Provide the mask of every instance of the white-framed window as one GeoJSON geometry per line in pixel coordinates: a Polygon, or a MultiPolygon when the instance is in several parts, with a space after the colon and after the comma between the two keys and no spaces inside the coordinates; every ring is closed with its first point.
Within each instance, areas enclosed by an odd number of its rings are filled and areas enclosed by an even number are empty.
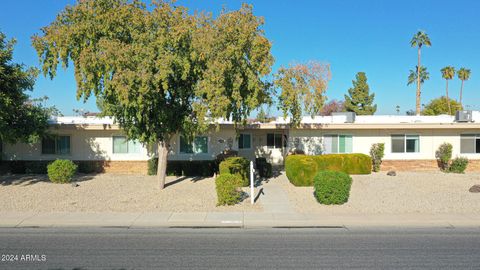
{"type": "Polygon", "coordinates": [[[238,145],[239,149],[250,149],[251,147],[252,138],[251,134],[247,133],[240,133],[238,139],[238,145]]]}
{"type": "Polygon", "coordinates": [[[48,154],[67,155],[71,153],[70,140],[70,136],[66,135],[55,135],[53,136],[49,136],[42,139],[41,152],[43,154],[48,154]]]}
{"type": "Polygon", "coordinates": [[[420,152],[420,136],[418,135],[395,134],[394,134],[392,134],[391,137],[391,141],[392,145],[391,150],[392,153],[416,153],[420,152]]]}
{"type": "Polygon", "coordinates": [[[329,154],[330,153],[352,153],[353,142],[353,138],[352,135],[349,135],[327,134],[323,136],[323,141],[324,149],[325,153],[329,154]]]}
{"type": "Polygon", "coordinates": [[[206,136],[195,136],[194,140],[192,142],[188,142],[186,138],[184,136],[180,136],[180,153],[189,154],[193,154],[208,153],[208,137],[206,136]]]}
{"type": "Polygon", "coordinates": [[[283,137],[281,133],[267,133],[267,147],[276,149],[278,148],[282,148],[282,137],[283,137]]]}
{"type": "Polygon", "coordinates": [[[113,153],[116,154],[138,153],[142,152],[141,151],[141,145],[139,141],[137,140],[127,140],[127,136],[113,136],[113,153]]]}
{"type": "Polygon", "coordinates": [[[462,134],[460,137],[460,153],[480,153],[480,134],[462,134]]]}

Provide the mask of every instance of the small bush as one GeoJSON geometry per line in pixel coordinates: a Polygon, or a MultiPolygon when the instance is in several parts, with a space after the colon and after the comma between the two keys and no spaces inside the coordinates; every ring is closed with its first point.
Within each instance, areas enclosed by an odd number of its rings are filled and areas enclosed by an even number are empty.
{"type": "Polygon", "coordinates": [[[325,155],[310,156],[306,155],[291,155],[286,157],[285,164],[285,169],[287,177],[292,184],[296,186],[312,186],[314,182],[314,178],[317,173],[321,171],[334,171],[343,172],[349,174],[370,174],[372,169],[372,160],[369,155],[361,154],[327,154],[325,155]]]}
{"type": "Polygon", "coordinates": [[[240,189],[242,182],[241,178],[237,175],[226,173],[224,174],[220,174],[215,180],[217,196],[217,205],[233,205],[238,203],[241,199],[242,193],[240,189]]]}
{"type": "Polygon", "coordinates": [[[273,176],[273,171],[272,164],[267,162],[266,159],[267,158],[261,157],[255,159],[256,168],[258,172],[260,177],[262,177],[269,178],[273,176]]]}
{"type": "Polygon", "coordinates": [[[48,165],[48,176],[51,182],[58,183],[67,183],[71,181],[73,177],[77,170],[78,166],[71,161],[69,160],[62,160],[58,159],[60,160],[55,160],[55,161],[48,165]]]}
{"type": "Polygon", "coordinates": [[[443,144],[439,146],[438,150],[436,151],[435,156],[438,159],[441,170],[446,171],[448,171],[449,167],[449,164],[452,157],[452,152],[453,146],[449,143],[443,143],[443,144]]]}
{"type": "Polygon", "coordinates": [[[335,204],[343,204],[348,201],[352,180],[350,176],[345,173],[341,172],[333,171],[321,171],[315,176],[314,181],[314,193],[316,198],[319,203],[328,205],[335,204]]]}
{"type": "Polygon", "coordinates": [[[370,152],[370,156],[372,160],[372,170],[375,172],[379,172],[381,167],[382,159],[384,156],[384,143],[376,143],[371,146],[370,152]]]}
{"type": "Polygon", "coordinates": [[[456,157],[451,163],[449,167],[449,171],[453,173],[464,173],[467,167],[469,162],[467,158],[463,157],[456,157]]]}
{"type": "Polygon", "coordinates": [[[242,186],[249,186],[249,162],[246,158],[240,157],[229,157],[220,163],[219,168],[220,175],[221,174],[230,174],[237,175],[242,181],[242,186]]]}
{"type": "Polygon", "coordinates": [[[148,160],[148,169],[147,174],[150,175],[155,175],[157,174],[158,158],[154,157],[153,157],[148,160]]]}

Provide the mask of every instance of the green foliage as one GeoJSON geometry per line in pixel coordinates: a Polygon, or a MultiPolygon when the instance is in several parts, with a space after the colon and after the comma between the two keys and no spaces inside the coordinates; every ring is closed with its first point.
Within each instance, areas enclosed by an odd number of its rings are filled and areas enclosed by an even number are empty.
{"type": "Polygon", "coordinates": [[[420,48],[424,45],[428,47],[432,46],[431,45],[431,41],[427,33],[423,31],[418,31],[412,38],[410,42],[411,47],[416,47],[420,48]]]}
{"type": "Polygon", "coordinates": [[[262,158],[257,158],[255,159],[256,169],[258,172],[260,177],[262,177],[269,178],[273,176],[273,171],[272,164],[267,162],[266,159],[267,158],[260,157],[262,158]]]}
{"type": "Polygon", "coordinates": [[[446,80],[450,80],[454,78],[456,72],[454,67],[450,66],[447,66],[441,69],[442,77],[443,78],[446,80]]]}
{"type": "MultiPolygon", "coordinates": [[[[153,157],[148,160],[148,165],[147,174],[150,175],[156,175],[157,173],[158,159],[157,157],[153,157]]],[[[168,167],[168,162],[167,165],[168,167]]]]}
{"type": "Polygon", "coordinates": [[[381,167],[382,159],[384,156],[384,151],[385,147],[384,143],[376,143],[371,146],[370,152],[370,156],[372,160],[372,170],[375,172],[379,172],[381,167]]]}
{"type": "Polygon", "coordinates": [[[331,205],[333,204],[337,205],[346,203],[348,200],[352,181],[351,177],[347,174],[342,172],[334,171],[321,171],[314,177],[314,193],[315,197],[319,203],[327,205],[331,205]]]}
{"type": "Polygon", "coordinates": [[[328,86],[328,82],[331,78],[330,65],[316,62],[311,62],[304,64],[291,65],[287,68],[281,67],[275,76],[274,85],[282,90],[279,96],[279,106],[282,111],[285,118],[290,117],[290,122],[293,127],[299,126],[304,111],[312,116],[318,115],[326,99],[324,94],[328,86]]]}
{"type": "Polygon", "coordinates": [[[449,170],[450,172],[457,173],[464,173],[468,165],[469,161],[467,158],[463,157],[458,157],[454,159],[453,159],[450,165],[449,170]]]}
{"type": "Polygon", "coordinates": [[[232,205],[236,204],[241,201],[242,193],[240,189],[242,180],[240,179],[238,175],[234,175],[226,173],[224,174],[220,174],[215,180],[217,196],[217,205],[232,205]]]}
{"type": "MultiPolygon", "coordinates": [[[[428,72],[426,67],[422,66],[421,65],[419,73],[420,75],[420,84],[423,85],[425,81],[429,80],[429,72],[428,72]]],[[[416,66],[415,70],[410,70],[409,74],[408,79],[407,85],[413,84],[413,83],[417,82],[417,70],[418,66],[416,66]]]]}
{"type": "Polygon", "coordinates": [[[424,115],[434,115],[449,114],[448,106],[448,102],[449,102],[451,107],[451,115],[453,115],[456,111],[463,110],[463,109],[462,105],[454,100],[448,100],[447,102],[447,97],[442,96],[442,97],[431,100],[425,107],[422,113],[424,115]]]}
{"type": "MultiPolygon", "coordinates": [[[[33,43],[41,62],[43,74],[54,78],[60,63],[64,68],[73,62],[77,87],[77,98],[88,99],[92,94],[101,99],[102,114],[113,116],[130,139],[138,139],[141,143],[166,145],[173,134],[191,134],[205,132],[213,118],[232,119],[235,124],[245,121],[251,112],[269,98],[268,84],[263,79],[270,73],[273,58],[270,52],[271,44],[262,30],[263,19],[255,16],[251,6],[244,4],[239,10],[228,12],[224,10],[215,19],[202,13],[191,13],[185,8],[170,1],[154,1],[150,8],[140,1],[116,0],[84,0],[65,8],[49,26],[42,28],[41,34],[33,36],[33,43]]],[[[163,154],[168,150],[164,147],[158,147],[163,154]]]]}
{"type": "Polygon", "coordinates": [[[36,100],[29,100],[29,96],[25,92],[33,89],[38,70],[34,68],[30,68],[26,69],[24,65],[12,63],[15,40],[6,40],[6,35],[0,32],[0,142],[8,143],[25,142],[34,142],[40,138],[46,133],[48,126],[49,111],[40,104],[37,104],[36,100]]]}
{"type": "Polygon", "coordinates": [[[463,67],[461,68],[457,71],[458,80],[459,78],[462,82],[463,81],[469,80],[471,74],[471,70],[463,67]]]}
{"type": "Polygon", "coordinates": [[[266,123],[268,118],[268,116],[264,110],[263,107],[261,107],[257,115],[256,120],[262,123],[266,123]]]}
{"type": "Polygon", "coordinates": [[[348,90],[349,95],[345,95],[345,100],[344,104],[345,110],[350,112],[354,112],[358,115],[372,115],[376,112],[377,106],[373,104],[375,93],[370,94],[366,74],[363,72],[358,72],[356,76],[356,80],[352,81],[353,87],[348,90]]]}
{"type": "Polygon", "coordinates": [[[249,162],[246,158],[240,157],[229,157],[220,163],[219,168],[219,173],[222,174],[232,174],[237,176],[241,181],[242,186],[249,186],[250,181],[249,178],[249,162]]]}
{"type": "Polygon", "coordinates": [[[47,168],[48,170],[48,176],[51,182],[56,183],[69,183],[73,178],[77,170],[78,166],[71,161],[69,160],[64,160],[58,159],[53,162],[49,164],[47,168]]]}
{"type": "Polygon", "coordinates": [[[312,186],[314,177],[319,171],[335,171],[344,172],[348,174],[370,174],[372,169],[372,160],[369,155],[361,154],[327,154],[325,155],[310,156],[304,155],[291,155],[286,157],[285,164],[285,169],[287,177],[292,184],[296,186],[312,186]]]}
{"type": "Polygon", "coordinates": [[[453,147],[450,143],[444,143],[439,146],[439,147],[435,154],[435,156],[438,160],[441,168],[443,171],[448,171],[449,167],[449,164],[452,157],[452,153],[453,147]]]}

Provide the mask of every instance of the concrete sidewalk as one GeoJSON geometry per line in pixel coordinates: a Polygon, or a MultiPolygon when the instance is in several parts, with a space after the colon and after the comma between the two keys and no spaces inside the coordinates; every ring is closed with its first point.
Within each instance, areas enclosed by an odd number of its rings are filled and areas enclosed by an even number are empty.
{"type": "Polygon", "coordinates": [[[173,212],[131,213],[87,213],[83,212],[53,213],[0,212],[0,227],[97,227],[123,227],[127,228],[172,227],[229,227],[250,228],[299,227],[349,228],[362,227],[403,227],[416,228],[439,227],[445,228],[466,227],[480,229],[480,216],[476,214],[370,214],[340,215],[284,213],[240,212],[187,212],[177,213],[173,212]]]}

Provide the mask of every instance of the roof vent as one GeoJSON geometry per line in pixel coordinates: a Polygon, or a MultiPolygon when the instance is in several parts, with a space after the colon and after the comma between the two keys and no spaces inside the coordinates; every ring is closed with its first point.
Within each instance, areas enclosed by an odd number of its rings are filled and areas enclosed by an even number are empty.
{"type": "Polygon", "coordinates": [[[332,112],[331,116],[345,116],[346,118],[345,123],[354,123],[355,121],[355,116],[356,116],[355,112],[332,112]]]}
{"type": "Polygon", "coordinates": [[[472,111],[470,110],[466,110],[462,111],[457,111],[455,117],[455,121],[458,122],[472,122],[473,120],[472,115],[472,111]]]}

